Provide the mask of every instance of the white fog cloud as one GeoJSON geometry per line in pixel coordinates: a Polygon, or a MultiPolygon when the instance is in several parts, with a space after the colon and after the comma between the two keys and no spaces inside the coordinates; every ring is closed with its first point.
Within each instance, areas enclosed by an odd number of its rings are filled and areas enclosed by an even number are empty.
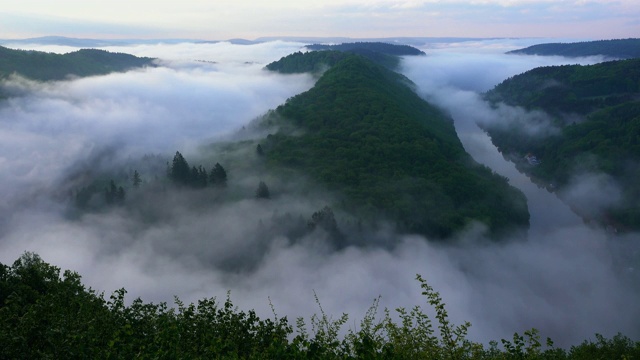
{"type": "Polygon", "coordinates": [[[259,224],[286,212],[308,216],[324,205],[330,195],[319,193],[309,198],[285,193],[301,180],[265,174],[276,195],[269,203],[253,200],[253,187],[263,174],[243,175],[246,169],[235,173],[234,196],[222,203],[209,205],[217,196],[214,189],[201,193],[160,192],[143,194],[130,209],[119,209],[70,218],[64,202],[51,197],[51,186],[68,175],[74,164],[94,161],[107,149],[115,165],[147,153],[171,154],[178,149],[188,149],[195,155],[197,148],[246,124],[249,120],[313,85],[310,76],[281,76],[262,72],[263,63],[277,59],[290,45],[278,44],[238,48],[228,45],[177,45],[174,50],[191,48],[189,54],[172,58],[170,45],[152,50],[134,46],[139,55],[170,58],[172,66],[42,85],[13,81],[8,86],[21,94],[0,104],[0,178],[4,185],[1,196],[12,201],[0,209],[0,262],[11,263],[25,251],[35,251],[51,264],[80,272],[86,284],[107,294],[124,286],[132,298],[140,296],[146,301],[171,301],[175,294],[187,302],[214,296],[222,300],[230,289],[233,302],[243,310],[256,309],[261,316],[270,316],[269,297],[280,316],[309,316],[318,310],[312,295],[315,290],[325,311],[336,318],[345,311],[352,316],[348,326],[355,326],[376,297],[382,296],[381,305],[389,307],[426,305],[414,276],[421,273],[442,296],[454,322],[472,321],[471,338],[482,341],[509,337],[534,326],[563,346],[577,343],[598,332],[610,337],[620,331],[631,337],[638,336],[638,291],[628,284],[638,279],[619,255],[638,251],[636,234],[612,242],[604,232],[586,227],[558,199],[533,185],[502,158],[473,123],[479,119],[496,120],[505,114],[487,108],[476,94],[507,77],[549,60],[498,55],[441,54],[406,60],[404,73],[418,85],[420,93],[452,113],[464,144],[478,160],[492,166],[528,195],[533,224],[528,238],[497,244],[484,241],[474,232],[459,235],[459,245],[434,244],[421,237],[378,234],[394,246],[350,246],[337,251],[327,244],[320,233],[313,233],[294,244],[281,235],[270,236],[259,224]],[[219,61],[215,64],[184,62],[193,59],[219,61]],[[147,211],[156,221],[144,218],[147,211]]]}

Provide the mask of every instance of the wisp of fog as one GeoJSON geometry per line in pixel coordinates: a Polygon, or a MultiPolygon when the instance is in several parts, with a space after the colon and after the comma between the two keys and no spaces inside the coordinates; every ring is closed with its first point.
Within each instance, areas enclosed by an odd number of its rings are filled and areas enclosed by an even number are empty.
{"type": "MultiPolygon", "coordinates": [[[[130,46],[108,50],[160,58],[161,66],[126,73],[41,84],[14,77],[2,85],[13,97],[0,103],[0,178],[3,184],[0,229],[0,262],[11,263],[27,250],[39,253],[47,263],[80,272],[86,285],[108,293],[124,286],[131,298],[140,297],[145,301],[172,301],[174,295],[187,302],[213,296],[223,299],[230,290],[232,301],[242,309],[254,309],[261,315],[271,315],[270,300],[279,315],[293,318],[318,312],[314,291],[328,315],[350,314],[354,325],[378,296],[384,308],[427,306],[414,275],[421,274],[442,295],[454,323],[471,321],[470,338],[480,341],[498,340],[534,327],[564,347],[601,333],[608,337],[620,331],[631,337],[640,336],[637,277],[619,258],[637,248],[637,234],[614,237],[602,230],[587,227],[554,195],[539,189],[507,163],[475,124],[482,121],[506,121],[524,116],[540,116],[508,107],[492,109],[477,95],[509,77],[537,66],[570,63],[577,60],[506,55],[491,49],[502,49],[493,41],[488,51],[480,41],[471,48],[424,48],[428,56],[403,59],[403,73],[416,83],[420,95],[452,114],[462,142],[475,159],[505,176],[527,195],[533,220],[527,239],[518,238],[497,244],[482,239],[482,232],[474,228],[458,235],[451,246],[418,237],[381,231],[375,236],[388,239],[395,246],[348,246],[337,250],[326,243],[321,233],[313,233],[296,242],[264,231],[264,225],[279,214],[310,214],[324,205],[328,194],[278,193],[278,189],[295,188],[302,178],[282,178],[264,173],[276,197],[263,203],[250,196],[236,196],[218,204],[209,200],[221,196],[213,189],[202,194],[158,189],[159,196],[144,195],[133,209],[116,209],[69,218],[64,193],[71,189],[66,182],[92,167],[114,169],[150,153],[170,160],[177,149],[192,158],[206,159],[202,149],[228,137],[260,115],[313,86],[313,78],[306,75],[277,75],[262,70],[265,64],[302,48],[302,44],[278,42],[242,46],[227,43],[130,46]]],[[[238,193],[250,188],[263,178],[249,171],[251,166],[227,169],[238,193]]],[[[213,153],[221,158],[250,158],[250,153],[213,153]]],[[[579,59],[580,63],[594,63],[600,59],[579,59]]],[[[539,131],[550,131],[541,120],[539,131]]]]}

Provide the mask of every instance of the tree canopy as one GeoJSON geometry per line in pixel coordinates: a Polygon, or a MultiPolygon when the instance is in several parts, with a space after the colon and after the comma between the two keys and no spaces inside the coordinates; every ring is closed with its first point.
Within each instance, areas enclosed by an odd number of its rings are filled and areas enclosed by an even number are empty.
{"type": "MultiPolygon", "coordinates": [[[[465,226],[472,220],[484,222],[492,231],[497,232],[513,227],[527,226],[529,217],[524,195],[508,185],[506,180],[474,162],[464,150],[457,136],[451,119],[423,100],[411,89],[409,79],[356,55],[348,55],[324,73],[313,88],[288,100],[284,105],[279,106],[267,121],[287,121],[305,130],[302,134],[290,134],[283,130],[269,136],[262,143],[265,156],[270,163],[298,169],[333,189],[346,194],[349,200],[347,205],[364,211],[370,219],[382,215],[393,220],[401,231],[415,232],[435,237],[446,237],[465,226]]],[[[316,54],[310,53],[298,56],[316,59],[316,54]]]]}
{"type": "Polygon", "coordinates": [[[92,49],[83,49],[65,54],[59,54],[36,51],[14,50],[0,46],[0,80],[14,73],[33,80],[45,81],[54,80],[63,80],[71,76],[77,76],[81,77],[95,75],[102,75],[114,72],[120,72],[147,66],[153,66],[153,59],[138,57],[129,54],[108,52],[104,50],[92,49]]]}
{"type": "Polygon", "coordinates": [[[526,129],[531,126],[540,126],[534,123],[484,124],[494,143],[505,153],[517,154],[520,159],[527,153],[534,154],[541,162],[535,166],[520,166],[521,169],[546,184],[553,184],[555,190],[561,190],[568,186],[576,172],[603,173],[611,176],[622,189],[622,202],[606,209],[594,219],[622,229],[640,229],[640,185],[636,180],[640,175],[640,88],[640,59],[613,61],[587,66],[574,65],[537,68],[504,81],[484,96],[495,105],[499,102],[523,107],[529,110],[541,110],[551,115],[552,121],[548,126],[558,130],[556,134],[545,136],[532,136],[526,129]]]}
{"type": "Polygon", "coordinates": [[[512,340],[502,339],[502,350],[492,341],[488,346],[466,339],[470,322],[455,326],[449,318],[442,298],[422,277],[416,276],[426,300],[436,313],[433,320],[418,304],[412,310],[397,309],[394,318],[386,308],[382,318],[378,318],[376,300],[356,329],[342,329],[349,319],[347,313],[334,321],[320,308],[321,314],[311,316],[309,333],[304,317],[297,319],[295,330],[286,318],[260,318],[254,310],[236,309],[229,296],[225,301],[205,297],[196,303],[184,304],[177,297],[174,305],[148,303],[139,298],[125,302],[126,289],[115,290],[108,299],[83,285],[80,274],[48,264],[35,253],[25,253],[10,266],[0,264],[0,359],[135,359],[139,358],[238,359],[527,359],[615,359],[640,357],[640,343],[619,334],[610,339],[596,334],[596,341],[588,340],[567,350],[555,348],[549,338],[544,348],[536,329],[514,334],[512,340]]]}
{"type": "Polygon", "coordinates": [[[576,57],[595,56],[599,55],[619,59],[640,58],[640,39],[631,38],[629,39],[620,39],[592,41],[569,43],[556,43],[538,44],[522,49],[510,51],[507,54],[517,54],[554,56],[576,57]]]}

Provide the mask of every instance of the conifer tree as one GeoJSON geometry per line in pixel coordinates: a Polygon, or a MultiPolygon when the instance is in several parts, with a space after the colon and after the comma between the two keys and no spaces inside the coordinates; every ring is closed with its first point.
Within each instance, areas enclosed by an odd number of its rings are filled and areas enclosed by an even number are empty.
{"type": "Polygon", "coordinates": [[[178,184],[186,185],[189,184],[191,177],[191,170],[188,163],[179,151],[177,151],[173,159],[172,164],[170,170],[169,176],[171,180],[178,184]]]}
{"type": "Polygon", "coordinates": [[[261,199],[269,199],[270,197],[270,193],[268,188],[266,184],[262,181],[261,180],[256,191],[256,198],[261,199]]]}
{"type": "Polygon", "coordinates": [[[142,182],[139,172],[136,170],[134,170],[133,178],[132,180],[133,186],[134,188],[138,188],[142,182]]]}
{"type": "Polygon", "coordinates": [[[227,182],[227,174],[224,168],[218,163],[216,163],[212,169],[210,173],[209,180],[210,183],[216,186],[226,186],[227,182]]]}

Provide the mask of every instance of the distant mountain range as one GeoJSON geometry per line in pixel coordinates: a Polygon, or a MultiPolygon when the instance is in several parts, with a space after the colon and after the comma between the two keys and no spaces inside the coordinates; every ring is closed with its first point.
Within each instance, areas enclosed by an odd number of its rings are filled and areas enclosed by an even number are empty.
{"type": "Polygon", "coordinates": [[[137,44],[175,44],[188,42],[189,43],[209,43],[228,42],[239,45],[248,45],[274,41],[286,41],[303,43],[308,44],[337,44],[359,42],[380,42],[392,44],[402,44],[416,46],[420,46],[432,43],[455,43],[471,41],[499,39],[497,38],[469,38],[447,37],[401,37],[379,38],[359,38],[337,37],[305,37],[285,36],[261,37],[253,40],[237,38],[222,40],[214,40],[210,41],[198,39],[85,39],[56,36],[41,37],[22,39],[0,39],[0,45],[15,47],[38,44],[41,45],[56,45],[86,48],[113,46],[125,46],[137,44]]]}
{"type": "Polygon", "coordinates": [[[551,43],[534,45],[526,48],[507,52],[509,54],[542,55],[547,56],[583,57],[590,56],[603,56],[615,59],[628,59],[640,57],[640,39],[635,39],[604,40],[570,43],[551,43]]]}

